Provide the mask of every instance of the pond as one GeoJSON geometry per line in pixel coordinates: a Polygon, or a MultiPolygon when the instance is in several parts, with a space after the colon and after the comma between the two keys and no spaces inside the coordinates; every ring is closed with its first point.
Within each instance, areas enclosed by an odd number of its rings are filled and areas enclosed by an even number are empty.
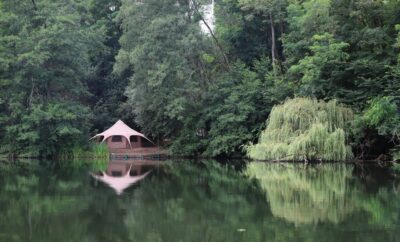
{"type": "Polygon", "coordinates": [[[277,164],[251,163],[238,167],[231,167],[212,161],[167,161],[161,164],[133,163],[121,161],[103,166],[77,166],[46,161],[20,161],[16,162],[0,162],[0,241],[58,241],[147,241],[151,242],[196,241],[255,241],[400,241],[400,179],[387,168],[338,164],[308,165],[283,163],[277,164]]]}

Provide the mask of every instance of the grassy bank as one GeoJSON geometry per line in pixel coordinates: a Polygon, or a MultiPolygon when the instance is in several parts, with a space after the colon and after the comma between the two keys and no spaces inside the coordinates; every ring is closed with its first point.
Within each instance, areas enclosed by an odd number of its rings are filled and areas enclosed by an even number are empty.
{"type": "Polygon", "coordinates": [[[77,147],[71,150],[63,151],[61,151],[57,157],[57,159],[62,160],[71,160],[92,159],[107,159],[108,161],[109,154],[107,146],[103,144],[92,143],[88,148],[77,147]]]}

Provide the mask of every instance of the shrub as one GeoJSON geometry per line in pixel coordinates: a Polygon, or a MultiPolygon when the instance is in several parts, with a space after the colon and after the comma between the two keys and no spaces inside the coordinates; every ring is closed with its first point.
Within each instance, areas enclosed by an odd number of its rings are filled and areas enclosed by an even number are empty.
{"type": "Polygon", "coordinates": [[[367,106],[360,115],[357,115],[353,127],[353,133],[361,159],[378,157],[384,154],[391,156],[396,160],[396,152],[400,147],[396,147],[400,141],[400,115],[398,106],[394,97],[386,96],[373,98],[369,101],[367,106]]]}

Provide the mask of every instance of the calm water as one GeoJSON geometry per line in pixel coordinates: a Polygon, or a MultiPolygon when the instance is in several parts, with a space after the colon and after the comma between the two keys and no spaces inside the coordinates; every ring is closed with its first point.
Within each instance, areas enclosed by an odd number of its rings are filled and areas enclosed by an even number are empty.
{"type": "Polygon", "coordinates": [[[239,171],[210,161],[198,162],[170,162],[157,166],[117,163],[107,167],[95,167],[87,166],[79,168],[72,165],[60,165],[55,162],[22,161],[13,163],[0,163],[0,241],[49,241],[53,242],[70,241],[119,241],[164,242],[213,241],[217,242],[230,241],[400,241],[400,180],[387,169],[368,166],[363,167],[350,165],[332,164],[310,166],[287,164],[271,164],[251,163],[239,171]]]}

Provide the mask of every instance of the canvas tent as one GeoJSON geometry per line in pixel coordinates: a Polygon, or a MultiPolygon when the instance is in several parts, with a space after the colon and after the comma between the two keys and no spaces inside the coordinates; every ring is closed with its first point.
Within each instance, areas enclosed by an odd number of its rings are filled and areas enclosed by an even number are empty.
{"type": "Polygon", "coordinates": [[[132,129],[128,126],[122,121],[118,120],[115,124],[105,131],[94,136],[90,139],[101,138],[102,143],[106,141],[109,148],[137,148],[143,146],[142,139],[149,141],[151,144],[155,144],[143,134],[132,129]]]}

